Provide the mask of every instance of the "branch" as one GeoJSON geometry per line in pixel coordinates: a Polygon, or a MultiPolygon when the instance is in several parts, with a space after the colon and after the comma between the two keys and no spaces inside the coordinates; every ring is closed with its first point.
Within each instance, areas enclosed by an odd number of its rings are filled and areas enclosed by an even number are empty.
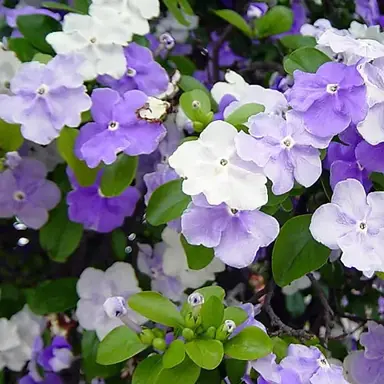
{"type": "Polygon", "coordinates": [[[212,50],[212,82],[215,83],[219,81],[220,70],[219,63],[219,55],[220,49],[222,45],[232,31],[233,27],[230,23],[224,30],[222,34],[220,36],[217,41],[214,42],[212,50]]]}

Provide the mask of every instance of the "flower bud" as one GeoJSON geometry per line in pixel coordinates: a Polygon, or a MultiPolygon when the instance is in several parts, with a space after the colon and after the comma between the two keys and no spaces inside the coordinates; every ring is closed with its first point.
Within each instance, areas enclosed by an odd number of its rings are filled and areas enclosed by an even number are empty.
{"type": "Polygon", "coordinates": [[[155,336],[151,329],[144,329],[139,336],[142,343],[151,345],[153,341],[155,337],[155,336]]]}
{"type": "Polygon", "coordinates": [[[192,313],[188,313],[185,317],[184,321],[187,328],[195,328],[196,324],[195,319],[192,313]]]}
{"type": "Polygon", "coordinates": [[[119,318],[127,314],[127,307],[126,302],[124,298],[119,296],[114,296],[116,297],[111,297],[105,300],[104,305],[103,303],[103,308],[108,317],[113,318],[119,318]]]}
{"type": "Polygon", "coordinates": [[[195,335],[194,331],[192,329],[188,328],[184,328],[182,332],[182,335],[186,341],[189,341],[194,339],[195,335]]]}
{"type": "Polygon", "coordinates": [[[194,307],[205,304],[204,303],[204,296],[197,292],[195,292],[189,295],[187,300],[188,304],[194,307]]]}
{"type": "Polygon", "coordinates": [[[168,33],[164,33],[159,36],[159,41],[161,45],[168,50],[171,50],[175,45],[175,39],[168,33]]]}
{"type": "Polygon", "coordinates": [[[229,334],[233,333],[234,329],[235,331],[236,326],[235,322],[232,320],[225,320],[224,325],[224,331],[225,329],[228,333],[229,334]]]}
{"type": "Polygon", "coordinates": [[[236,324],[231,320],[225,320],[224,324],[223,324],[217,329],[216,334],[216,339],[222,341],[226,340],[231,333],[235,330],[236,326],[236,324]]]}
{"type": "Polygon", "coordinates": [[[154,338],[152,344],[153,348],[158,350],[163,351],[166,349],[166,343],[164,339],[162,338],[154,338]]]}
{"type": "Polygon", "coordinates": [[[209,327],[205,333],[205,336],[210,339],[214,339],[216,334],[216,328],[212,326],[210,327],[209,327]]]}
{"type": "Polygon", "coordinates": [[[165,336],[165,331],[161,329],[157,328],[154,328],[152,331],[156,338],[164,338],[165,336]]]}

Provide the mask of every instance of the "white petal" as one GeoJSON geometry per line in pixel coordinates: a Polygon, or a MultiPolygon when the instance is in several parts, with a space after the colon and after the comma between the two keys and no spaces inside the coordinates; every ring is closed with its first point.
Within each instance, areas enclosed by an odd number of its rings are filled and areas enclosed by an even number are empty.
{"type": "Polygon", "coordinates": [[[77,283],[76,289],[78,294],[81,299],[91,299],[95,293],[100,294],[100,284],[102,280],[103,282],[104,276],[104,272],[98,269],[93,268],[88,266],[82,273],[77,283]]]}
{"type": "Polygon", "coordinates": [[[110,267],[105,271],[105,278],[113,287],[112,291],[114,295],[118,295],[125,296],[130,293],[131,294],[140,291],[140,289],[138,286],[138,282],[133,268],[130,264],[123,262],[116,262],[110,267]]]}
{"type": "Polygon", "coordinates": [[[384,142],[384,103],[378,103],[371,107],[368,111],[368,113],[364,121],[360,122],[357,126],[357,129],[363,138],[370,144],[375,145],[384,142]]]}

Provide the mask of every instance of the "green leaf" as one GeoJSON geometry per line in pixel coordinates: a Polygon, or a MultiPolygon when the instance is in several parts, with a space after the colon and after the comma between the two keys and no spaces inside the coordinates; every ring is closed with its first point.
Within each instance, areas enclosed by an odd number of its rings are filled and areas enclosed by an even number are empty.
{"type": "Polygon", "coordinates": [[[98,347],[100,343],[95,331],[84,331],[82,336],[81,347],[82,364],[82,368],[89,383],[93,378],[98,377],[107,378],[116,375],[120,372],[121,366],[120,364],[112,365],[104,366],[106,365],[101,365],[96,362],[96,358],[98,347]]]}
{"type": "Polygon", "coordinates": [[[299,292],[294,293],[296,294],[289,295],[285,295],[285,297],[286,307],[288,311],[293,317],[297,317],[302,315],[305,312],[306,306],[304,302],[304,298],[302,294],[299,292]]]}
{"type": "Polygon", "coordinates": [[[224,316],[223,320],[231,320],[235,322],[236,326],[240,325],[248,319],[248,315],[247,314],[242,308],[236,307],[226,307],[224,311],[224,316]]]}
{"type": "Polygon", "coordinates": [[[78,9],[71,7],[66,4],[62,3],[58,3],[49,1],[42,3],[42,7],[55,10],[60,10],[75,13],[85,14],[88,12],[82,12],[78,9]]]}
{"type": "Polygon", "coordinates": [[[185,346],[182,340],[177,339],[173,341],[165,352],[163,356],[163,366],[168,369],[180,364],[184,361],[185,357],[185,346]]]}
{"type": "Polygon", "coordinates": [[[174,63],[182,75],[185,75],[192,76],[196,70],[196,66],[195,65],[188,57],[182,56],[170,56],[169,55],[168,60],[174,63]]]}
{"type": "Polygon", "coordinates": [[[251,28],[243,17],[235,11],[227,9],[222,9],[224,10],[218,10],[214,11],[215,14],[243,32],[246,36],[251,37],[249,38],[253,37],[252,29],[251,28]]]}
{"type": "Polygon", "coordinates": [[[134,34],[132,40],[134,42],[144,47],[149,48],[150,44],[148,39],[145,37],[140,35],[134,34]]]}
{"type": "Polygon", "coordinates": [[[247,363],[246,361],[231,359],[225,359],[225,363],[226,371],[228,377],[231,384],[241,384],[243,383],[242,379],[246,370],[247,363]]]}
{"type": "Polygon", "coordinates": [[[208,90],[202,83],[193,77],[192,76],[182,75],[180,80],[178,84],[180,88],[181,89],[185,92],[191,91],[197,89],[199,89],[206,93],[207,95],[210,99],[212,107],[213,108],[217,109],[217,104],[208,90]]]}
{"type": "Polygon", "coordinates": [[[180,98],[180,104],[187,117],[193,121],[201,122],[205,125],[209,123],[207,114],[208,115],[211,110],[211,105],[209,96],[203,91],[199,89],[196,89],[191,91],[183,93],[180,98]]]}
{"type": "Polygon", "coordinates": [[[156,384],[159,375],[163,369],[162,357],[158,355],[154,355],[148,357],[141,361],[134,371],[132,380],[132,384],[156,384]]]}
{"type": "Polygon", "coordinates": [[[284,68],[286,72],[292,75],[295,70],[300,70],[306,72],[315,73],[320,66],[327,62],[332,61],[329,57],[322,52],[314,48],[308,47],[303,47],[296,50],[289,55],[284,58],[284,68]]]}
{"type": "Polygon", "coordinates": [[[86,163],[80,160],[75,156],[74,151],[75,142],[80,131],[73,128],[64,127],[61,132],[57,140],[57,147],[58,151],[62,157],[67,163],[71,170],[75,173],[76,179],[81,186],[88,186],[92,185],[95,181],[98,172],[98,168],[91,169],[87,167],[86,163]]]}
{"type": "Polygon", "coordinates": [[[311,215],[304,215],[293,217],[284,224],[277,238],[273,249],[272,258],[272,269],[274,278],[277,284],[282,287],[301,277],[310,272],[318,269],[325,264],[329,256],[330,252],[328,248],[314,240],[309,230],[309,226],[311,221],[311,215]]]}
{"type": "Polygon", "coordinates": [[[281,361],[285,356],[286,358],[288,347],[288,343],[282,339],[278,337],[274,337],[271,339],[273,343],[273,352],[276,356],[278,361],[281,361]]]}
{"type": "Polygon", "coordinates": [[[185,346],[186,351],[191,360],[200,367],[209,370],[215,369],[221,362],[224,355],[224,351],[223,346],[221,342],[217,340],[209,340],[197,339],[190,342],[188,342],[185,346]]]}
{"type": "Polygon", "coordinates": [[[26,290],[27,303],[33,312],[39,315],[43,315],[56,312],[59,313],[76,307],[78,296],[76,290],[77,278],[61,278],[63,279],[49,280],[40,283],[37,287],[26,290]]]}
{"type": "Polygon", "coordinates": [[[293,20],[293,15],[292,10],[286,7],[282,6],[274,6],[263,16],[255,20],[254,30],[256,37],[260,38],[264,38],[270,36],[282,33],[289,31],[292,26],[293,20]]]}
{"type": "Polygon", "coordinates": [[[90,1],[88,0],[74,0],[73,3],[76,10],[81,13],[86,14],[88,13],[89,5],[90,5],[90,1]]]}
{"type": "Polygon", "coordinates": [[[126,360],[134,356],[148,347],[148,345],[142,343],[136,333],[126,326],[122,325],[114,329],[106,335],[106,336],[100,343],[98,347],[96,360],[98,364],[107,365],[115,364],[126,360]]]}
{"type": "Polygon", "coordinates": [[[195,290],[204,296],[205,301],[208,301],[210,297],[214,296],[218,297],[221,301],[223,301],[225,296],[225,292],[224,289],[218,286],[206,286],[208,287],[204,287],[197,290],[195,290]]]}
{"type": "Polygon", "coordinates": [[[126,256],[125,249],[127,246],[127,238],[124,232],[119,228],[112,232],[112,248],[114,252],[116,259],[121,261],[125,260],[126,256]]]}
{"type": "Polygon", "coordinates": [[[219,298],[215,296],[211,296],[204,304],[200,312],[202,320],[202,324],[205,329],[207,329],[212,326],[218,328],[222,323],[224,315],[224,306],[222,302],[219,298]]]}
{"type": "Polygon", "coordinates": [[[179,23],[185,26],[189,26],[190,23],[186,19],[183,13],[179,7],[178,4],[178,0],[163,0],[164,5],[165,4],[169,11],[175,18],[179,23]]]}
{"type": "Polygon", "coordinates": [[[173,180],[162,185],[155,190],[151,196],[147,208],[146,217],[149,223],[155,226],[164,224],[180,217],[191,201],[191,197],[182,192],[182,179],[176,179],[178,180],[173,180]]]}
{"type": "Polygon", "coordinates": [[[222,383],[219,368],[212,370],[206,370],[202,369],[200,373],[200,375],[196,383],[197,384],[215,384],[222,383]]]}
{"type": "Polygon", "coordinates": [[[265,356],[272,352],[273,344],[271,340],[267,334],[263,331],[257,327],[251,326],[246,328],[234,337],[226,342],[224,346],[225,354],[232,358],[239,360],[254,360],[265,356]]]}
{"type": "MultiPolygon", "coordinates": [[[[151,383],[148,382],[148,384],[195,384],[200,374],[200,368],[192,362],[189,358],[185,358],[182,363],[170,369],[163,369],[157,378],[157,380],[151,383]]],[[[133,382],[133,384],[139,384],[137,383],[133,382]]]]}
{"type": "Polygon", "coordinates": [[[249,117],[253,116],[265,111],[265,107],[263,105],[254,103],[250,103],[244,105],[237,109],[224,120],[227,122],[235,126],[241,124],[248,122],[249,117]]]}
{"type": "Polygon", "coordinates": [[[0,284],[0,318],[4,317],[9,319],[9,318],[22,309],[26,302],[26,299],[23,291],[18,287],[14,285],[8,283],[0,284]]]}
{"type": "Polygon", "coordinates": [[[188,15],[194,15],[194,13],[192,7],[190,5],[188,0],[178,0],[178,2],[183,11],[188,15]]]}
{"type": "Polygon", "coordinates": [[[52,32],[61,31],[61,23],[51,17],[43,15],[35,14],[33,15],[24,15],[18,16],[16,22],[18,28],[24,37],[37,49],[41,52],[53,55],[55,55],[55,53],[51,46],[46,41],[46,36],[52,32]]]}
{"type": "Polygon", "coordinates": [[[287,35],[280,38],[280,41],[284,47],[294,50],[298,49],[302,47],[315,47],[316,45],[316,40],[314,37],[310,36],[305,36],[301,35],[297,34],[299,35],[287,35]]]}
{"type": "Polygon", "coordinates": [[[45,54],[40,53],[36,53],[32,59],[32,61],[36,61],[43,64],[47,64],[52,58],[52,56],[45,54]]]}
{"type": "Polygon", "coordinates": [[[131,296],[128,300],[128,303],[131,308],[145,317],[155,322],[172,327],[177,327],[183,324],[183,320],[176,306],[168,299],[156,292],[147,291],[145,292],[140,292],[131,296]]]}
{"type": "Polygon", "coordinates": [[[100,187],[101,191],[104,195],[108,197],[119,196],[132,182],[135,177],[138,164],[138,156],[130,156],[123,154],[118,155],[117,160],[113,163],[104,167],[104,170],[102,175],[100,187]]]}
{"type": "Polygon", "coordinates": [[[269,181],[267,184],[268,194],[268,201],[266,205],[266,206],[271,207],[278,206],[282,203],[289,197],[289,193],[287,193],[280,195],[274,195],[272,191],[272,185],[269,181]]]}
{"type": "Polygon", "coordinates": [[[199,270],[204,268],[210,264],[214,257],[214,252],[212,248],[207,248],[201,245],[190,245],[182,234],[180,238],[183,248],[187,257],[188,267],[193,270],[199,270]]]}
{"type": "Polygon", "coordinates": [[[384,175],[383,173],[373,172],[369,177],[370,179],[373,183],[377,191],[384,191],[384,175]]]}
{"type": "Polygon", "coordinates": [[[63,200],[54,210],[50,212],[49,221],[43,226],[39,232],[39,239],[41,247],[46,251],[47,251],[51,259],[57,262],[65,262],[70,255],[76,250],[80,243],[83,233],[83,227],[81,224],[75,223],[69,220],[67,212],[67,205],[63,200]]]}
{"type": "Polygon", "coordinates": [[[8,40],[8,48],[15,53],[19,60],[23,62],[30,62],[38,51],[24,38],[11,38],[9,39],[8,40]]]}
{"type": "Polygon", "coordinates": [[[18,150],[23,143],[23,138],[21,134],[20,125],[16,124],[10,124],[0,119],[0,151],[5,153],[18,150]]]}

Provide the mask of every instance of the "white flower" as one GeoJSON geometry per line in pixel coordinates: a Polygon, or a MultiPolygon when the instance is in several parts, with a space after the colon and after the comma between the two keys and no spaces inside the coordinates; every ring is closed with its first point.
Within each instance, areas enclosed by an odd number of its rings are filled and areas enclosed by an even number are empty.
{"type": "Polygon", "coordinates": [[[342,249],[341,261],[348,269],[353,267],[369,275],[373,271],[384,271],[384,255],[381,248],[384,243],[384,192],[373,192],[366,195],[364,188],[358,180],[349,179],[337,183],[330,203],[323,205],[316,210],[312,217],[310,230],[314,239],[332,249],[342,249]]]}
{"type": "Polygon", "coordinates": [[[10,82],[20,67],[21,63],[14,53],[15,52],[4,50],[0,48],[0,94],[4,94],[11,95],[10,88],[10,82]]]}
{"type": "Polygon", "coordinates": [[[62,32],[53,32],[47,35],[46,40],[58,54],[65,54],[76,53],[80,55],[85,59],[80,71],[86,80],[94,79],[97,75],[107,74],[117,79],[122,77],[126,70],[126,60],[124,55],[123,48],[131,38],[132,34],[127,25],[125,25],[115,11],[111,8],[104,7],[103,9],[99,8],[93,10],[90,15],[80,15],[72,13],[67,14],[64,18],[62,32]]]}
{"type": "Polygon", "coordinates": [[[187,259],[182,245],[180,239],[180,234],[167,226],[162,233],[162,238],[166,246],[163,256],[163,270],[166,275],[171,276],[178,277],[185,288],[198,288],[205,284],[208,281],[215,281],[215,273],[221,272],[225,270],[225,266],[221,261],[216,258],[215,257],[208,266],[200,270],[191,270],[188,268],[187,259]]]}
{"type": "Polygon", "coordinates": [[[348,31],[354,38],[359,39],[368,39],[375,40],[382,43],[384,40],[384,33],[380,33],[380,27],[379,25],[369,26],[360,23],[356,21],[352,21],[350,27],[348,31]]]}
{"type": "Polygon", "coordinates": [[[311,24],[303,24],[301,28],[300,29],[300,33],[305,36],[312,36],[316,38],[317,39],[327,30],[336,30],[332,26],[329,20],[325,19],[319,19],[315,21],[313,25],[311,24]]]}
{"type": "Polygon", "coordinates": [[[177,43],[185,43],[188,38],[190,31],[196,29],[198,25],[199,20],[198,16],[194,15],[189,15],[183,14],[189,25],[187,26],[180,24],[170,12],[168,12],[166,17],[161,19],[158,23],[156,27],[156,36],[160,36],[166,32],[170,33],[177,43]]]}
{"type": "Polygon", "coordinates": [[[10,320],[3,318],[0,319],[0,369],[6,367],[14,371],[20,371],[28,360],[32,357],[32,349],[35,338],[41,334],[44,324],[43,318],[36,316],[29,309],[27,305],[22,310],[12,316],[10,320]]]}
{"type": "Polygon", "coordinates": [[[231,102],[224,110],[224,117],[226,118],[237,109],[245,104],[254,103],[264,105],[266,113],[280,114],[283,111],[288,110],[288,104],[283,94],[275,90],[266,89],[258,85],[250,85],[238,74],[232,71],[228,71],[225,76],[226,82],[219,82],[214,85],[211,91],[213,97],[218,104],[225,95],[232,95],[236,100],[231,102]]]}
{"type": "MultiPolygon", "coordinates": [[[[138,285],[138,282],[133,269],[130,264],[122,262],[117,262],[105,271],[89,267],[83,271],[77,284],[77,292],[80,298],[77,306],[76,315],[79,321],[81,327],[87,330],[95,330],[100,340],[104,338],[112,329],[124,324],[119,318],[110,318],[104,310],[103,305],[108,298],[116,296],[120,296],[126,299],[131,295],[141,291],[138,285]]],[[[146,321],[144,318],[133,311],[128,307],[128,315],[135,323],[142,324],[146,321]]]]}
{"type": "Polygon", "coordinates": [[[208,125],[197,140],[185,142],[170,156],[169,163],[184,180],[182,186],[183,192],[191,196],[203,193],[210,205],[218,205],[224,202],[233,209],[244,210],[251,210],[256,209],[267,203],[268,199],[266,185],[267,180],[258,166],[251,162],[241,160],[236,151],[235,142],[238,132],[232,125],[223,121],[215,121],[208,125]]]}

